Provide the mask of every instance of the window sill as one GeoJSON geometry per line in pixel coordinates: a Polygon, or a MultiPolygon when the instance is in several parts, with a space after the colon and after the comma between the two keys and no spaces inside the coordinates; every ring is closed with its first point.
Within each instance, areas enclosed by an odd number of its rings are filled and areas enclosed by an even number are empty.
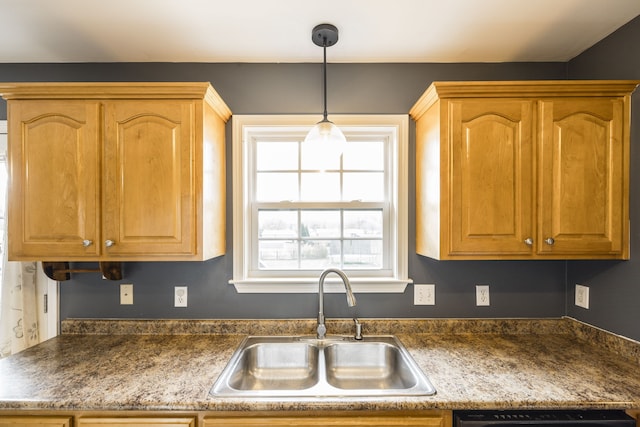
{"type": "MultiPolygon", "coordinates": [[[[318,278],[283,278],[281,279],[263,279],[231,280],[229,283],[233,285],[238,293],[318,293],[318,278]]],[[[413,282],[410,278],[404,280],[389,278],[350,278],[349,280],[354,293],[404,293],[407,285],[413,282]]],[[[324,292],[329,293],[344,293],[345,290],[341,280],[328,277],[324,284],[324,292]]]]}

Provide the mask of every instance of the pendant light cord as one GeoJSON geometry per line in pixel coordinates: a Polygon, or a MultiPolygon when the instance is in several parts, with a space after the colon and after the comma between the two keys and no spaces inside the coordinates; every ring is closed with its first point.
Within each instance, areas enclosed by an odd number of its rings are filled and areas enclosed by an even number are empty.
{"type": "Polygon", "coordinates": [[[327,43],[327,38],[323,36],[323,76],[324,104],[323,120],[324,122],[328,121],[327,102],[327,59],[326,55],[327,43]]]}

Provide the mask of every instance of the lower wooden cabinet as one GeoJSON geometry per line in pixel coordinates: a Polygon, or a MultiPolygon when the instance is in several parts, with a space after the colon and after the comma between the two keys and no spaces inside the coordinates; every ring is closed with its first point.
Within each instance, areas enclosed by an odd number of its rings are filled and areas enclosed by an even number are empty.
{"type": "Polygon", "coordinates": [[[76,423],[76,427],[163,427],[196,427],[196,417],[136,417],[79,417],[76,423]]]}
{"type": "Polygon", "coordinates": [[[452,411],[429,410],[419,411],[364,411],[238,411],[220,412],[216,411],[198,412],[181,412],[175,415],[168,412],[159,413],[125,412],[80,412],[60,411],[63,415],[57,416],[54,411],[41,415],[28,415],[34,412],[24,411],[24,415],[20,415],[20,411],[0,412],[0,427],[207,427],[219,427],[223,426],[236,427],[257,427],[261,426],[280,427],[305,426],[309,427],[332,426],[358,426],[381,427],[404,426],[441,427],[452,427],[452,411]]]}
{"type": "Polygon", "coordinates": [[[279,427],[304,426],[312,427],[329,426],[365,426],[372,427],[405,426],[452,427],[451,413],[447,411],[394,412],[356,411],[331,413],[321,412],[312,412],[290,413],[286,412],[274,413],[241,413],[223,414],[210,417],[205,417],[203,427],[218,427],[222,426],[245,427],[256,427],[260,426],[279,427]]]}
{"type": "Polygon", "coordinates": [[[54,416],[2,416],[0,413],[0,427],[72,427],[72,416],[67,416],[60,417],[54,416]]]}
{"type": "Polygon", "coordinates": [[[626,411],[628,414],[636,419],[637,423],[636,423],[638,427],[640,427],[640,409],[631,409],[626,411]]]}

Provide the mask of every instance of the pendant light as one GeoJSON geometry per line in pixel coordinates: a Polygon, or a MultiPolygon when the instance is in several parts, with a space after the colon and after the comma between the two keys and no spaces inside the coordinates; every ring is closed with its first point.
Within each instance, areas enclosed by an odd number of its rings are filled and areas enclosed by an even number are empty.
{"type": "Polygon", "coordinates": [[[346,143],[346,139],[343,133],[335,124],[328,120],[327,105],[327,75],[326,71],[327,65],[326,52],[326,48],[335,45],[338,40],[338,30],[334,25],[328,24],[319,24],[312,31],[312,41],[318,46],[323,47],[323,98],[324,104],[323,119],[315,125],[307,135],[304,142],[308,147],[312,147],[314,153],[323,157],[327,157],[326,164],[332,163],[332,160],[340,156],[346,143]]]}

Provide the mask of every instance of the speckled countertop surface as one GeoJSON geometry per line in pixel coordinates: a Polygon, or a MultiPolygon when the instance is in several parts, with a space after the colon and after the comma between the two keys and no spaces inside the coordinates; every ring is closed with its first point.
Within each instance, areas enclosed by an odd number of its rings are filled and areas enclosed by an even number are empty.
{"type": "MultiPolygon", "coordinates": [[[[217,399],[209,395],[210,388],[245,335],[311,334],[314,322],[306,319],[273,321],[114,321],[68,320],[64,322],[62,335],[16,355],[0,360],[0,409],[131,410],[248,410],[379,409],[597,408],[640,408],[640,344],[611,335],[569,319],[526,320],[363,320],[366,334],[396,334],[438,390],[435,396],[403,398],[341,398],[309,400],[217,399]]],[[[350,323],[347,319],[327,322],[330,333],[350,333],[350,323]]]]}

